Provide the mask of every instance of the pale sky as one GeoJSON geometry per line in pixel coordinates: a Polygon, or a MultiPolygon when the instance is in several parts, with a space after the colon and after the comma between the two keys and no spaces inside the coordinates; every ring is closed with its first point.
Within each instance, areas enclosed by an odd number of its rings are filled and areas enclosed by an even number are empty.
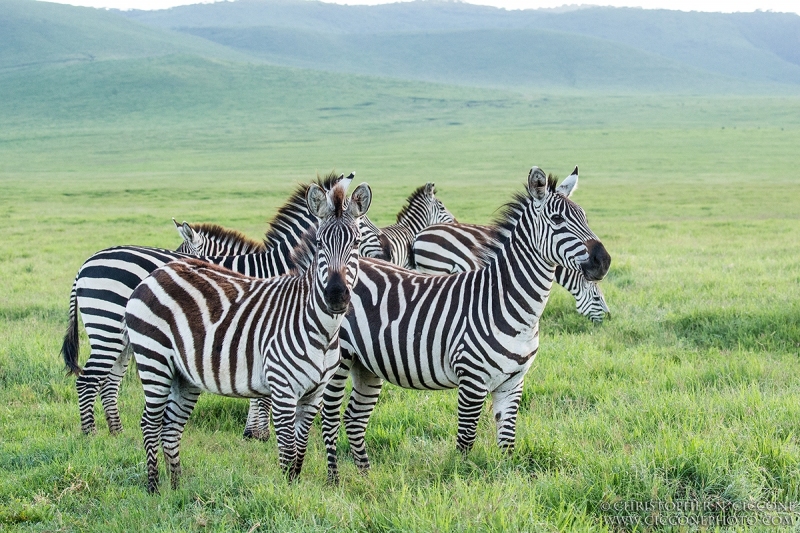
{"type": "MultiPolygon", "coordinates": [[[[629,7],[641,7],[647,9],[669,9],[687,11],[733,12],[737,11],[750,12],[757,10],[800,13],[800,0],[735,0],[731,1],[717,0],[587,0],[586,4],[602,6],[629,7]]],[[[202,3],[195,0],[49,0],[75,5],[105,8],[130,9],[163,9],[179,5],[202,3]]],[[[562,0],[468,0],[468,3],[493,6],[508,9],[530,9],[559,7],[568,3],[562,0]]],[[[339,4],[366,5],[389,3],[397,0],[323,0],[339,4]]],[[[575,4],[581,4],[573,0],[575,4]]]]}

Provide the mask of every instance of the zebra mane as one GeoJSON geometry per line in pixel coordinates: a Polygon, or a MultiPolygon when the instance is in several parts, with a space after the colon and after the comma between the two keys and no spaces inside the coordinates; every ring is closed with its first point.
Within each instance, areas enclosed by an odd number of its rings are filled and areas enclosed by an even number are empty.
{"type": "MultiPolygon", "coordinates": [[[[425,194],[426,185],[422,185],[412,192],[407,199],[405,204],[397,214],[396,221],[399,223],[408,212],[410,208],[414,201],[425,194]]],[[[436,191],[434,187],[434,195],[436,191]]]]}
{"type": "Polygon", "coordinates": [[[248,237],[242,233],[236,230],[226,228],[217,224],[209,223],[194,223],[189,225],[195,232],[206,235],[209,239],[217,241],[223,241],[225,240],[241,242],[246,249],[241,253],[254,253],[263,252],[265,248],[264,243],[255,240],[248,237]]]}
{"type": "MultiPolygon", "coordinates": [[[[296,213],[298,208],[302,209],[307,216],[313,219],[311,215],[306,213],[306,195],[309,185],[304,184],[298,186],[287,201],[280,207],[275,215],[270,222],[270,228],[266,233],[263,240],[266,248],[281,244],[284,240],[284,228],[293,226],[296,219],[296,213]]],[[[333,171],[323,178],[318,175],[314,182],[328,192],[335,184],[339,182],[341,175],[333,171]]]]}
{"type": "MultiPolygon", "coordinates": [[[[492,232],[491,236],[476,255],[483,265],[489,264],[503,248],[515,229],[523,213],[532,199],[527,192],[516,192],[511,201],[500,207],[497,216],[491,224],[492,232]]],[[[557,184],[557,177],[549,173],[547,181],[548,192],[555,193],[557,184]]]]}

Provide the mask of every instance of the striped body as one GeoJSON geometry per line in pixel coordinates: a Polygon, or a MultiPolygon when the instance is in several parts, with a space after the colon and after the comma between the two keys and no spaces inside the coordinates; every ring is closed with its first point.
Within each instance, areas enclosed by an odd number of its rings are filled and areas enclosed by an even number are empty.
{"type": "Polygon", "coordinates": [[[407,205],[397,214],[397,223],[383,228],[378,228],[366,216],[362,222],[362,243],[361,252],[362,256],[383,259],[405,268],[414,268],[414,258],[412,252],[412,245],[417,234],[426,228],[434,224],[455,222],[455,218],[435,196],[435,184],[428,183],[413,192],[407,200],[407,205]]]}
{"type": "MultiPolygon", "coordinates": [[[[412,247],[417,271],[428,274],[443,275],[474,270],[483,266],[486,248],[497,238],[497,230],[490,226],[475,225],[455,223],[434,225],[422,231],[417,235],[412,247]]],[[[567,289],[575,298],[577,311],[596,323],[601,323],[608,309],[605,299],[597,283],[586,280],[582,273],[557,266],[555,273],[555,282],[567,289]]]]}
{"type": "Polygon", "coordinates": [[[329,478],[337,480],[336,441],[346,378],[351,374],[354,386],[343,418],[356,465],[365,470],[369,465],[364,443],[364,432],[384,380],[404,388],[430,390],[457,388],[459,417],[457,447],[464,452],[470,449],[475,439],[478,416],[487,394],[492,394],[498,445],[509,450],[514,446],[517,414],[524,378],[539,348],[538,321],[546,304],[557,264],[599,280],[606,272],[611,259],[589,228],[582,210],[567,198],[577,180],[577,174],[557,190],[535,166],[529,177],[528,195],[509,205],[502,226],[504,236],[492,244],[492,253],[482,268],[450,276],[428,276],[410,272],[379,260],[362,260],[351,312],[347,314],[340,336],[343,361],[325,392],[323,411],[323,433],[328,453],[329,478]]]}
{"type": "Polygon", "coordinates": [[[241,398],[271,397],[281,465],[290,477],[298,475],[302,466],[310,425],[320,406],[322,392],[339,362],[338,333],[358,273],[358,218],[369,207],[370,191],[365,183],[353,193],[353,202],[348,200],[341,185],[326,194],[316,185],[309,190],[309,208],[322,219],[315,236],[318,242],[313,263],[303,274],[261,279],[243,276],[198,260],[175,261],[155,270],[132,294],[126,306],[125,324],[145,393],[142,427],[148,467],[148,491],[158,491],[157,447],[161,442],[175,487],[180,475],[179,446],[183,429],[201,391],[241,398]],[[313,195],[322,195],[315,205],[313,195]]]}
{"type": "MultiPolygon", "coordinates": [[[[122,332],[122,321],[126,304],[136,286],[156,269],[172,261],[189,257],[188,255],[161,249],[133,246],[123,246],[103,250],[90,257],[79,270],[71,291],[69,323],[62,347],[62,353],[68,369],[78,376],[76,382],[82,431],[89,434],[95,431],[93,405],[99,390],[110,432],[115,433],[122,430],[117,403],[120,382],[127,368],[130,358],[122,332]],[[83,370],[78,364],[78,310],[90,340],[91,354],[83,370]]],[[[317,222],[309,213],[303,201],[307,186],[296,191],[289,201],[279,211],[266,238],[266,247],[264,253],[235,256],[207,257],[203,259],[248,276],[269,277],[288,272],[292,266],[290,255],[304,231],[317,222]]],[[[341,178],[330,176],[321,185],[329,188],[341,178]]]]}

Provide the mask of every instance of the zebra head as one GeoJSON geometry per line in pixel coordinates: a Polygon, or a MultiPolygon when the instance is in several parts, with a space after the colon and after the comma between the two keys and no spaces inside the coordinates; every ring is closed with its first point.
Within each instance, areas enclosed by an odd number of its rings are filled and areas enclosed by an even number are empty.
{"type": "Polygon", "coordinates": [[[455,218],[445,207],[441,201],[435,197],[435,184],[430,182],[414,191],[407,200],[408,204],[397,214],[397,223],[402,224],[418,231],[434,224],[455,222],[455,218]]]}
{"type": "Polygon", "coordinates": [[[585,284],[584,289],[580,293],[580,297],[576,299],[576,307],[577,311],[588,318],[593,322],[598,324],[602,322],[606,314],[610,313],[604,297],[597,283],[584,280],[581,281],[585,284]]]}
{"type": "Polygon", "coordinates": [[[351,290],[357,280],[360,239],[360,219],[369,209],[372,195],[371,190],[366,183],[361,183],[348,199],[345,186],[339,184],[327,192],[316,184],[310,185],[306,197],[308,211],[320,220],[316,231],[315,276],[328,312],[334,315],[345,313],[349,307],[351,290]]]}
{"type": "Polygon", "coordinates": [[[444,223],[452,223],[456,221],[455,217],[452,214],[444,205],[441,200],[435,197],[436,190],[434,182],[428,182],[425,186],[426,207],[429,213],[428,224],[429,225],[444,223]]]}
{"type": "Polygon", "coordinates": [[[580,271],[588,281],[595,281],[602,279],[609,269],[611,258],[603,245],[589,227],[585,213],[581,207],[568,198],[576,190],[578,182],[578,167],[557,187],[554,179],[549,180],[542,170],[534,166],[529,173],[527,189],[529,194],[533,200],[531,204],[535,212],[534,224],[538,227],[534,234],[536,239],[541,239],[537,244],[544,258],[553,265],[561,265],[566,269],[580,271]]]}

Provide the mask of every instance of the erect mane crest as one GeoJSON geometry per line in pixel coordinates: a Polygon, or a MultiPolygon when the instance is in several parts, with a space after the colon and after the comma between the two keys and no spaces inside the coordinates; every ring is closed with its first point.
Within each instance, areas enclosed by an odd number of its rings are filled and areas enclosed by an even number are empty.
{"type": "MultiPolygon", "coordinates": [[[[492,235],[482,248],[478,255],[479,260],[486,264],[493,260],[511,236],[521,217],[533,199],[527,192],[516,192],[511,201],[501,206],[495,219],[492,223],[493,230],[492,235]]],[[[550,173],[547,180],[547,188],[550,193],[555,193],[557,182],[557,177],[550,173]]]]}
{"type": "Polygon", "coordinates": [[[193,223],[188,225],[197,233],[204,234],[209,240],[222,241],[227,240],[240,242],[244,244],[249,252],[260,252],[264,250],[264,244],[248,237],[241,232],[233,229],[229,229],[214,223],[193,223]]]}
{"type": "MultiPolygon", "coordinates": [[[[270,228],[266,233],[264,239],[264,245],[268,248],[285,242],[286,228],[292,228],[297,217],[298,212],[303,213],[303,216],[309,220],[309,226],[317,223],[313,216],[308,213],[306,202],[306,195],[309,185],[303,184],[298,186],[287,201],[280,207],[270,223],[270,228]]],[[[331,190],[335,184],[341,180],[341,175],[333,171],[324,177],[317,176],[315,183],[327,191],[331,190]]]]}
{"type": "MultiPolygon", "coordinates": [[[[396,221],[400,222],[410,209],[411,205],[420,197],[426,195],[426,185],[422,185],[413,191],[407,198],[406,203],[397,214],[396,221]]],[[[436,192],[435,187],[433,192],[436,192]]]]}

